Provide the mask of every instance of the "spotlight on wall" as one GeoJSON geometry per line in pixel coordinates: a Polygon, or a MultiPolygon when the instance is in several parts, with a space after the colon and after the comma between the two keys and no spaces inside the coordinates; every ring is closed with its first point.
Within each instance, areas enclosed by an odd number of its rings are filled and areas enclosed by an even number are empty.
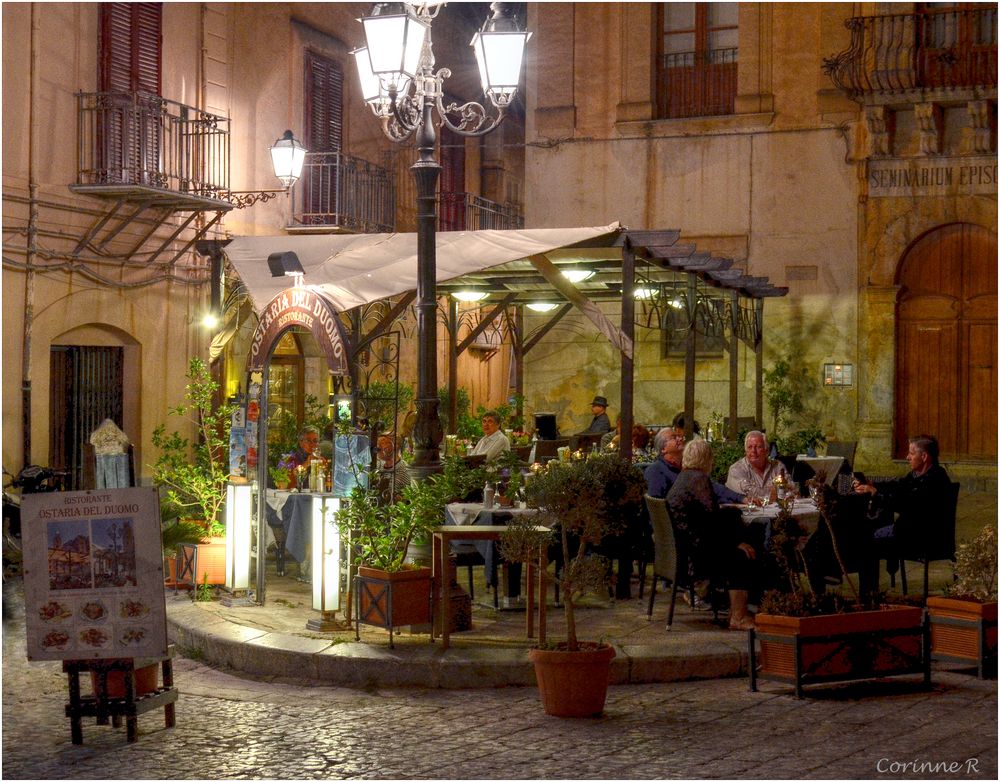
{"type": "Polygon", "coordinates": [[[273,253],[268,256],[267,261],[272,277],[291,276],[294,280],[296,286],[300,284],[305,273],[300,261],[296,253],[290,251],[273,253]]]}

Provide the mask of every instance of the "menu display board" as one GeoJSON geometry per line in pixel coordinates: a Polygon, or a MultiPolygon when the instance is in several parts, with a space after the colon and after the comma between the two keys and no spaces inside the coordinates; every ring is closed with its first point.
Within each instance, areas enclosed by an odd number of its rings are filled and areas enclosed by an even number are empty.
{"type": "Polygon", "coordinates": [[[158,495],[152,487],[26,494],[21,503],[27,647],[28,660],[47,660],[165,656],[167,646],[166,619],[158,495]]]}

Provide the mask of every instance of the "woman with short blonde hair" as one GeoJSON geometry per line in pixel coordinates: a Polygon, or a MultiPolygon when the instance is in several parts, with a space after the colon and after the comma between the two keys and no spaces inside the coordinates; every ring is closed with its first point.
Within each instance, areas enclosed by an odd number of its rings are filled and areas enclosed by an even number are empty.
{"type": "Polygon", "coordinates": [[[747,612],[748,590],[755,587],[758,579],[755,564],[756,552],[746,536],[746,531],[738,514],[720,508],[709,477],[713,466],[713,453],[710,443],[697,437],[685,445],[682,457],[682,469],[666,497],[679,548],[687,557],[689,578],[713,581],[727,586],[730,603],[730,630],[747,630],[753,627],[753,619],[747,612]]]}

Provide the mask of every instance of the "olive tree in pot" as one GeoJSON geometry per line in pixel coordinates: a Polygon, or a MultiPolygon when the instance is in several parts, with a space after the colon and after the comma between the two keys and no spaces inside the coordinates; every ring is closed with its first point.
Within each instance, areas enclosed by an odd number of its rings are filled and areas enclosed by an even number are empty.
{"type": "Polygon", "coordinates": [[[567,462],[553,461],[530,477],[524,489],[529,506],[540,511],[536,517],[515,517],[501,538],[501,554],[508,559],[525,562],[531,560],[546,540],[532,529],[540,523],[553,528],[558,536],[563,565],[559,578],[566,622],[566,639],[550,648],[534,648],[530,652],[544,709],[550,715],[572,717],[597,715],[603,711],[614,651],[610,644],[580,641],[577,635],[577,602],[584,594],[606,589],[609,574],[608,561],[592,552],[607,537],[621,532],[627,525],[630,513],[636,513],[647,485],[639,469],[614,454],[596,454],[567,462]]]}
{"type": "Polygon", "coordinates": [[[186,518],[203,527],[204,538],[198,549],[198,573],[193,574],[198,583],[203,582],[205,573],[209,572],[209,583],[222,584],[225,578],[225,528],[221,518],[226,499],[226,488],[229,475],[228,449],[233,405],[216,405],[217,385],[204,361],[194,356],[189,362],[184,403],[168,410],[168,416],[179,418],[197,433],[194,442],[177,430],[167,434],[165,423],[155,427],[152,436],[152,443],[160,455],[152,466],[153,482],[164,490],[162,498],[186,518]]]}

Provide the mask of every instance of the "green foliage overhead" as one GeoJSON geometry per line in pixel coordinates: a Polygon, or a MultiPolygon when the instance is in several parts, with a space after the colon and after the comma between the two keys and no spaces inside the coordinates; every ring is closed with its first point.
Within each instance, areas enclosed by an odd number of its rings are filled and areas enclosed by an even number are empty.
{"type": "Polygon", "coordinates": [[[357,415],[368,420],[367,428],[377,433],[384,433],[395,429],[397,415],[406,413],[414,396],[413,387],[394,381],[372,380],[367,387],[358,389],[356,396],[358,407],[357,415]]]}

